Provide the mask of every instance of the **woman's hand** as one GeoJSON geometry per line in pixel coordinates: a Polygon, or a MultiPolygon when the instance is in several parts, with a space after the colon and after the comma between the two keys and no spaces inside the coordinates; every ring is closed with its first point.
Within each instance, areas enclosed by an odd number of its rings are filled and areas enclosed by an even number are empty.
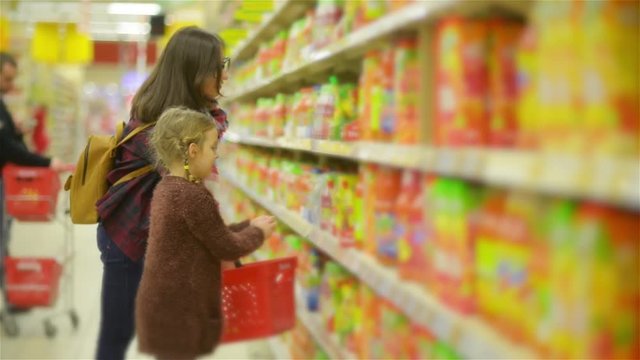
{"type": "Polygon", "coordinates": [[[75,169],[75,164],[70,164],[62,162],[60,159],[54,157],[54,158],[51,159],[50,168],[51,169],[57,172],[73,172],[75,169]]]}
{"type": "Polygon", "coordinates": [[[268,238],[273,232],[277,223],[275,217],[271,216],[266,216],[262,215],[264,216],[259,216],[251,220],[250,224],[261,229],[263,231],[265,238],[268,238]]]}

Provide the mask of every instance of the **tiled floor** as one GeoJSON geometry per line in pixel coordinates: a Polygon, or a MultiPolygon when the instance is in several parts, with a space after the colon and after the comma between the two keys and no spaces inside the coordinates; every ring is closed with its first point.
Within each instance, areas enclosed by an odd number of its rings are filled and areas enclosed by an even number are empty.
{"type": "MultiPolygon", "coordinates": [[[[9,337],[0,330],[0,359],[93,359],[99,323],[100,292],[102,269],[96,244],[95,226],[73,226],[74,247],[73,270],[68,264],[65,268],[72,271],[74,278],[73,284],[75,307],[80,319],[80,324],[77,330],[72,329],[68,316],[61,316],[53,321],[58,330],[56,336],[50,339],[45,336],[43,324],[43,317],[56,313],[55,309],[45,308],[37,309],[17,317],[20,333],[19,337],[9,337]]],[[[59,223],[27,223],[13,222],[11,250],[13,256],[63,256],[65,240],[71,238],[65,234],[63,225],[59,223]]],[[[204,359],[267,359],[272,357],[266,341],[255,341],[222,346],[217,349],[216,353],[204,359]]],[[[149,357],[139,354],[135,343],[129,347],[127,359],[149,359],[149,357]]],[[[65,291],[70,288],[68,281],[62,284],[58,309],[63,307],[65,291]]]]}

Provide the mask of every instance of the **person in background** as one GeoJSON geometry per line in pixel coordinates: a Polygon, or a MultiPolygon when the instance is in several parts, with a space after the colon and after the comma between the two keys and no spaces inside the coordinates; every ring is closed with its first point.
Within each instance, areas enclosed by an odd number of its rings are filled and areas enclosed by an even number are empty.
{"type": "Polygon", "coordinates": [[[33,110],[33,118],[35,122],[32,134],[32,142],[34,146],[36,153],[41,154],[45,153],[49,147],[50,139],[46,129],[47,109],[46,105],[36,105],[33,110]]]}
{"type": "MultiPolygon", "coordinates": [[[[97,242],[103,264],[101,318],[96,356],[100,360],[123,360],[134,334],[135,327],[134,316],[135,299],[141,276],[149,229],[150,206],[153,192],[161,177],[159,171],[152,171],[130,181],[110,187],[105,195],[97,204],[99,219],[97,231],[97,242]]],[[[228,59],[223,57],[224,45],[219,37],[195,27],[188,27],[180,30],[172,36],[153,70],[133,98],[130,119],[125,128],[124,136],[139,126],[155,123],[165,110],[172,107],[181,106],[203,113],[210,117],[216,126],[218,138],[222,136],[227,127],[226,115],[217,105],[216,99],[220,96],[222,84],[227,79],[228,59]]],[[[137,134],[117,150],[114,170],[108,174],[107,181],[112,185],[127,173],[155,163],[148,146],[149,137],[154,125],[137,134]]]]}
{"type": "MultiPolygon", "coordinates": [[[[55,158],[46,157],[30,151],[24,142],[23,135],[17,127],[15,122],[4,101],[4,96],[14,88],[14,81],[17,74],[17,62],[13,56],[4,52],[0,52],[0,174],[7,163],[12,163],[25,166],[49,167],[56,171],[65,171],[70,166],[55,158]]],[[[9,240],[11,219],[7,215],[5,211],[5,204],[3,180],[0,175],[0,202],[2,207],[0,214],[0,286],[3,286],[4,280],[4,257],[9,255],[9,240]]]]}
{"type": "Polygon", "coordinates": [[[223,323],[221,279],[223,261],[231,262],[256,250],[273,231],[277,222],[270,216],[262,216],[226,227],[220,214],[216,200],[201,182],[210,175],[217,156],[218,135],[214,122],[202,113],[182,108],[174,108],[166,111],[157,122],[151,138],[151,144],[160,163],[168,172],[156,187],[151,204],[151,225],[142,279],[136,301],[136,331],[140,352],[152,354],[159,359],[192,359],[209,353],[215,349],[221,336],[223,323]]]}

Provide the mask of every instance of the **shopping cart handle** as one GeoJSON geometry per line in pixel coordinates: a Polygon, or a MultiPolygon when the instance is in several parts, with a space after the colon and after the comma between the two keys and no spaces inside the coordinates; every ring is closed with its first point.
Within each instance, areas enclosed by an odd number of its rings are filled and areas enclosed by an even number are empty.
{"type": "Polygon", "coordinates": [[[40,263],[31,261],[22,261],[16,264],[16,269],[20,271],[31,271],[40,272],[42,271],[42,267],[40,263]]]}

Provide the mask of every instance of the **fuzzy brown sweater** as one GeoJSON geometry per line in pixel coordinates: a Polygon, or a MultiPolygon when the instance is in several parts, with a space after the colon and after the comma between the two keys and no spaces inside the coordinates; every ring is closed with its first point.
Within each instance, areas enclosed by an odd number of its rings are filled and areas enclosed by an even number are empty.
{"type": "Polygon", "coordinates": [[[215,349],[221,336],[223,317],[221,307],[221,260],[232,261],[255,251],[264,242],[264,235],[260,229],[249,225],[248,221],[227,227],[220,215],[217,204],[210,192],[202,185],[192,183],[181,177],[165,176],[155,188],[151,206],[150,230],[143,274],[136,300],[136,328],[140,351],[164,359],[191,359],[209,353],[215,349]]]}

